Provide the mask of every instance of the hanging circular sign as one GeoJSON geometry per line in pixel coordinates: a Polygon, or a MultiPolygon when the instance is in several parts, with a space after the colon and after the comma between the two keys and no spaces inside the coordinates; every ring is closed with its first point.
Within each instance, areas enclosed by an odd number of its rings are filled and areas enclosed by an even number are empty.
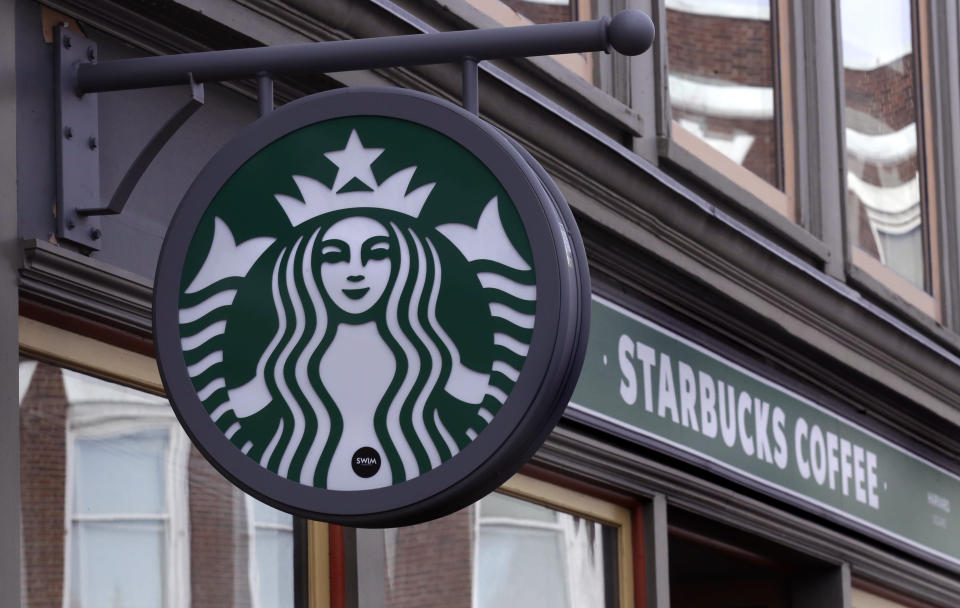
{"type": "Polygon", "coordinates": [[[523,149],[488,124],[453,104],[420,93],[393,89],[343,89],[293,102],[253,124],[212,159],[190,188],[170,224],[160,256],[155,283],[154,332],[161,375],[177,416],[200,451],[232,482],[271,505],[303,516],[347,525],[390,526],[426,521],[467,505],[501,484],[533,454],[559,419],[581,369],[589,320],[589,279],[581,241],[568,207],[546,173],[523,149]]]}

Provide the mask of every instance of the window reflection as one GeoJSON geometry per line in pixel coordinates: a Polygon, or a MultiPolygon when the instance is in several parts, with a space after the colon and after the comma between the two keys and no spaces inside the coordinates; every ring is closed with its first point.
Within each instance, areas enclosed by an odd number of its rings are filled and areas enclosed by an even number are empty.
{"type": "Polygon", "coordinates": [[[494,493],[469,508],[443,518],[417,526],[386,530],[386,604],[389,608],[467,606],[475,608],[593,608],[618,605],[617,528],[504,494],[494,493]]]}
{"type": "Polygon", "coordinates": [[[847,193],[853,242],[860,248],[900,274],[921,289],[925,288],[925,252],[918,143],[918,115],[911,3],[906,0],[877,3],[864,0],[843,0],[841,9],[845,96],[845,126],[847,169],[847,193]]]}
{"type": "Polygon", "coordinates": [[[290,516],[249,499],[220,476],[188,442],[166,399],[46,364],[25,360],[20,362],[21,483],[24,604],[32,606],[63,606],[72,608],[127,607],[250,606],[256,608],[293,605],[293,534],[290,516]]]}
{"type": "Polygon", "coordinates": [[[572,21],[577,19],[575,5],[569,0],[501,0],[508,6],[534,23],[552,23],[572,21]]]}
{"type": "Polygon", "coordinates": [[[782,189],[782,152],[778,132],[779,119],[775,88],[776,77],[771,2],[766,0],[666,0],[670,103],[674,122],[734,162],[746,168],[773,186],[782,189]]]}

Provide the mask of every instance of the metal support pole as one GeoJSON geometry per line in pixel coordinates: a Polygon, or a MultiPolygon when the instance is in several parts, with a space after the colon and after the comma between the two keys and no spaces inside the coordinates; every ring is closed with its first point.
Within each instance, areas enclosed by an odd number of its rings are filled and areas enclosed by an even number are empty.
{"type": "Polygon", "coordinates": [[[625,55],[638,55],[649,48],[654,38],[654,24],[647,15],[637,10],[625,10],[611,18],[604,16],[599,20],[490,29],[433,33],[181,54],[80,64],[76,71],[76,92],[83,93],[153,87],[187,83],[187,74],[192,74],[197,83],[252,78],[264,72],[273,75],[308,72],[319,73],[454,62],[470,57],[477,61],[515,57],[616,50],[625,55]]]}
{"type": "Polygon", "coordinates": [[[258,76],[258,93],[259,115],[262,117],[273,111],[274,107],[274,91],[273,80],[269,74],[265,72],[261,72],[258,76]]]}
{"type": "Polygon", "coordinates": [[[464,108],[475,115],[479,113],[478,82],[479,73],[478,68],[478,62],[472,58],[465,58],[462,63],[462,103],[464,108]]]}

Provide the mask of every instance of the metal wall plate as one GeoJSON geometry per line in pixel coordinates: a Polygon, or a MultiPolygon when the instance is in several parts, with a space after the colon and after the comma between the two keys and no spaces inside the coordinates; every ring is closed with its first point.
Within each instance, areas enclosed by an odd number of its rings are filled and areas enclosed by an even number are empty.
{"type": "Polygon", "coordinates": [[[76,209],[100,207],[99,134],[98,99],[95,93],[78,95],[75,89],[77,66],[81,63],[93,63],[97,56],[97,47],[95,43],[61,26],[55,29],[56,116],[57,184],[56,218],[57,238],[94,250],[98,249],[102,234],[99,217],[79,215],[76,209]]]}

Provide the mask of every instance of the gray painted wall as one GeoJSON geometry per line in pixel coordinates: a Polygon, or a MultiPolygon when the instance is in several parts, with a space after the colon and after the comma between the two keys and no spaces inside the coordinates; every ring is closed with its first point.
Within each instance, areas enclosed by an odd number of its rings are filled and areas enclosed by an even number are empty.
{"type": "Polygon", "coordinates": [[[16,149],[17,117],[15,63],[15,9],[13,1],[5,0],[0,3],[0,132],[3,136],[0,140],[0,589],[5,602],[20,597],[20,499],[19,476],[20,461],[19,448],[18,366],[18,333],[17,326],[18,306],[17,283],[18,251],[17,242],[17,160],[16,149]]]}

